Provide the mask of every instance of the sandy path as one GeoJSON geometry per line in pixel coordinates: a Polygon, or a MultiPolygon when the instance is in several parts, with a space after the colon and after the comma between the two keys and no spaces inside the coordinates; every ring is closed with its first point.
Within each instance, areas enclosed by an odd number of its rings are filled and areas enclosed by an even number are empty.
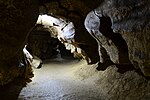
{"type": "Polygon", "coordinates": [[[91,83],[93,82],[84,82],[80,80],[79,81],[72,72],[71,70],[77,66],[78,61],[74,60],[73,60],[70,62],[67,61],[69,60],[64,60],[60,62],[55,61],[57,62],[50,61],[44,63],[41,69],[34,69],[34,77],[32,78],[32,82],[28,83],[26,87],[23,88],[19,96],[19,100],[59,100],[102,100],[101,95],[98,91],[94,84],[91,83]]]}

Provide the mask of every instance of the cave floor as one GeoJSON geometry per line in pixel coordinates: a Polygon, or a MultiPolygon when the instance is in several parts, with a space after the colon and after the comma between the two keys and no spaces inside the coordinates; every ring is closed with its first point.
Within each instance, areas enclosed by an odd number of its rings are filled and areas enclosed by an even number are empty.
{"type": "MultiPolygon", "coordinates": [[[[81,80],[79,80],[77,76],[73,73],[75,71],[71,71],[75,68],[82,63],[77,60],[48,60],[50,61],[45,61],[40,69],[33,69],[34,71],[34,76],[31,80],[33,81],[29,83],[21,90],[21,91],[18,98],[20,100],[102,100],[101,94],[94,84],[91,82],[85,82],[81,80]]],[[[82,62],[84,63],[83,66],[85,63],[85,61],[82,62]]]]}
{"type": "Polygon", "coordinates": [[[150,81],[141,76],[134,71],[128,71],[122,74],[117,72],[118,68],[114,66],[112,66],[108,67],[105,71],[97,71],[98,64],[89,65],[88,66],[84,60],[80,61],[71,59],[51,59],[53,60],[49,60],[45,61],[40,69],[33,68],[34,77],[31,78],[31,80],[26,80],[22,78],[18,78],[9,84],[8,84],[4,86],[0,87],[0,100],[150,100],[150,81]]]}

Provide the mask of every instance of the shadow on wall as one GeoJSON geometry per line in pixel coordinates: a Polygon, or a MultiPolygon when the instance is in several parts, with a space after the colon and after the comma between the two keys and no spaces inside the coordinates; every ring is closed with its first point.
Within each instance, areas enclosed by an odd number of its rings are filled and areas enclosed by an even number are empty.
{"type": "Polygon", "coordinates": [[[79,43],[79,47],[86,52],[86,53],[90,59],[91,61],[92,62],[88,64],[93,64],[97,63],[100,59],[99,58],[98,49],[98,45],[96,41],[88,32],[85,28],[84,23],[83,25],[84,21],[81,21],[82,24],[76,23],[74,24],[79,26],[75,26],[76,28],[75,40],[79,43]]]}
{"type": "MultiPolygon", "coordinates": [[[[128,52],[128,47],[125,40],[122,38],[121,34],[117,33],[114,33],[112,29],[111,30],[112,23],[110,18],[108,17],[103,16],[101,17],[100,18],[100,32],[106,37],[112,40],[112,41],[115,45],[117,48],[119,52],[119,60],[120,64],[115,64],[118,68],[118,72],[122,73],[126,73],[124,72],[135,69],[133,65],[131,63],[129,59],[128,52]]],[[[98,68],[96,69],[99,70],[105,70],[108,66],[113,64],[113,62],[109,61],[105,61],[107,62],[103,62],[105,63],[103,64],[100,63],[98,68]]]]}
{"type": "Polygon", "coordinates": [[[32,81],[29,79],[31,78],[27,78],[19,77],[15,79],[13,79],[15,80],[10,83],[6,85],[2,86],[0,86],[0,99],[3,100],[18,100],[18,97],[23,87],[26,87],[27,83],[32,81]]]}
{"type": "Polygon", "coordinates": [[[119,51],[119,62],[124,64],[124,63],[128,64],[132,64],[131,63],[128,56],[128,48],[126,42],[122,37],[121,34],[117,33],[114,33],[112,29],[111,28],[112,25],[111,20],[109,17],[102,16],[100,19],[100,32],[106,37],[112,40],[112,41],[116,46],[119,51]]]}

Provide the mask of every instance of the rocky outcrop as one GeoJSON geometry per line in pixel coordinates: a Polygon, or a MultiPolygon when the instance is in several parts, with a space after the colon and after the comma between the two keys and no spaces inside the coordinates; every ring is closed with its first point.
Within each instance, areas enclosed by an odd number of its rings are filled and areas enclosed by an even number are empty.
{"type": "Polygon", "coordinates": [[[84,23],[87,30],[97,41],[99,45],[97,46],[99,46],[99,50],[100,60],[101,63],[104,63],[106,59],[110,59],[115,63],[120,63],[119,58],[119,52],[117,48],[113,42],[112,41],[112,40],[106,37],[102,34],[102,31],[101,33],[99,29],[101,25],[100,21],[101,22],[100,16],[96,15],[95,11],[91,11],[87,16],[85,20],[85,23],[84,23]],[[107,52],[106,51],[104,55],[104,50],[108,51],[107,52]],[[110,58],[108,58],[107,54],[108,55],[109,55],[110,58]]]}
{"type": "MultiPolygon", "coordinates": [[[[149,71],[150,63],[150,57],[149,53],[150,47],[149,42],[150,20],[149,22],[150,16],[150,11],[149,4],[150,4],[149,0],[119,0],[105,0],[99,7],[89,13],[86,18],[85,22],[85,26],[90,34],[97,40],[101,48],[102,46],[106,52],[107,53],[107,57],[114,63],[125,64],[130,64],[130,61],[134,66],[134,67],[138,69],[140,68],[142,72],[143,72],[145,76],[150,76],[150,69],[149,71]],[[102,43],[107,43],[105,44],[102,43]]],[[[100,52],[100,55],[103,55],[105,53],[100,52]]]]}
{"type": "MultiPolygon", "coordinates": [[[[73,23],[68,20],[67,19],[55,16],[49,15],[43,14],[45,15],[39,15],[37,22],[37,24],[39,27],[38,29],[38,26],[36,30],[41,29],[42,31],[51,32],[47,35],[46,39],[47,38],[49,37],[49,38],[50,39],[46,40],[47,41],[53,40],[50,37],[50,36],[57,38],[58,38],[59,42],[60,40],[61,42],[66,48],[66,50],[70,50],[74,55],[74,57],[81,59],[83,58],[84,59],[88,62],[86,63],[91,63],[91,61],[87,54],[86,55],[85,51],[80,48],[78,44],[75,40],[75,28],[73,23]]],[[[31,40],[30,35],[29,38],[30,41],[27,42],[30,44],[34,44],[36,43],[32,43],[36,40],[32,39],[36,36],[34,35],[33,35],[31,40]],[[33,42],[31,42],[32,40],[33,42]]],[[[48,46],[44,46],[48,48],[49,46],[53,46],[54,44],[51,43],[50,45],[50,42],[48,46]]],[[[40,34],[38,35],[40,36],[44,36],[44,32],[40,34]]],[[[36,48],[35,52],[36,51],[41,50],[36,48]]],[[[57,44],[59,43],[55,44],[57,46],[57,45],[59,46],[60,44],[61,43],[57,44]]],[[[39,37],[36,41],[39,41],[40,38],[39,37]]],[[[43,45],[48,44],[48,43],[43,43],[43,45]]],[[[50,50],[48,51],[52,53],[52,50],[50,50]]],[[[52,48],[52,49],[57,47],[50,47],[52,48]]],[[[41,56],[37,55],[35,56],[39,56],[39,57],[41,56]]],[[[43,40],[45,41],[45,39],[43,40]]]]}
{"type": "MultiPolygon", "coordinates": [[[[88,59],[89,57],[91,61],[90,63],[97,63],[95,62],[99,61],[98,49],[96,41],[90,36],[84,27],[83,21],[84,22],[85,15],[92,9],[94,9],[94,7],[99,5],[99,3],[103,1],[99,0],[93,0],[98,3],[94,3],[93,1],[87,0],[70,0],[72,1],[64,0],[55,0],[57,1],[45,2],[43,0],[43,5],[41,5],[40,9],[41,12],[39,13],[44,14],[46,13],[50,15],[55,15],[55,16],[63,18],[64,17],[70,21],[75,25],[75,34],[74,38],[75,42],[74,44],[78,45],[82,50],[84,53],[84,55],[88,55],[88,59]]],[[[77,55],[76,55],[77,53],[74,55],[82,57],[81,56],[81,54],[77,55]]]]}
{"type": "Polygon", "coordinates": [[[18,68],[20,60],[22,59],[22,51],[25,44],[25,41],[28,35],[29,31],[34,26],[38,16],[38,4],[36,0],[24,0],[20,1],[16,0],[1,0],[0,3],[0,57],[0,84],[5,84],[7,83],[17,76],[18,76],[20,68],[18,68]],[[13,67],[13,70],[10,70],[12,69],[13,67]],[[12,72],[13,71],[13,74],[12,72]]]}

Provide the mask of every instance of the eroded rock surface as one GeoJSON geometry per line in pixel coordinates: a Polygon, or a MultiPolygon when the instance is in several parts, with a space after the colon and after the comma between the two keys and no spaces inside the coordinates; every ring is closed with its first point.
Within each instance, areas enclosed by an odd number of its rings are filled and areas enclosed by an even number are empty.
{"type": "MultiPolygon", "coordinates": [[[[140,68],[144,74],[144,75],[149,76],[150,76],[150,69],[149,71],[150,63],[150,57],[149,53],[150,49],[149,40],[150,20],[149,22],[150,16],[150,9],[149,7],[150,1],[148,0],[105,0],[100,6],[93,11],[90,12],[87,16],[85,21],[85,25],[89,32],[92,36],[96,37],[97,40],[100,46],[104,47],[108,54],[110,59],[114,62],[117,60],[120,63],[125,63],[129,64],[131,62],[137,69],[140,68]],[[101,44],[101,40],[105,40],[101,37],[105,37],[106,45],[101,44]],[[89,28],[88,24],[90,23],[92,24],[89,28]],[[100,27],[95,27],[95,26],[99,26],[100,27]]],[[[104,53],[100,52],[101,56],[104,53]]]]}
{"type": "Polygon", "coordinates": [[[113,61],[114,63],[118,63],[120,62],[119,59],[119,52],[117,48],[113,42],[112,41],[112,40],[106,37],[101,33],[99,29],[101,24],[100,23],[101,19],[100,21],[100,16],[96,15],[95,11],[91,11],[87,16],[85,20],[85,23],[84,23],[87,30],[97,41],[99,45],[99,52],[100,58],[100,62],[103,63],[106,61],[104,60],[108,58],[107,57],[108,54],[112,62],[113,61]],[[103,51],[104,50],[106,50],[107,51],[105,55],[103,51]],[[104,55],[106,56],[103,56],[104,55]]]}
{"type": "Polygon", "coordinates": [[[24,0],[20,1],[16,0],[1,0],[0,3],[0,57],[0,84],[4,84],[10,81],[19,74],[18,70],[21,70],[18,68],[19,62],[19,60],[21,60],[20,54],[21,56],[22,50],[25,44],[26,37],[28,36],[29,31],[34,25],[37,19],[38,15],[38,8],[37,4],[38,4],[36,0],[24,0]],[[13,71],[17,71],[15,72],[11,72],[11,70],[13,66],[13,71]]]}
{"type": "MultiPolygon", "coordinates": [[[[75,40],[75,28],[73,22],[68,21],[70,20],[60,18],[55,16],[47,15],[39,15],[37,22],[37,24],[43,25],[39,28],[41,28],[41,30],[45,30],[45,31],[47,30],[48,31],[50,35],[49,37],[52,36],[56,37],[55,38],[57,37],[59,41],[65,45],[66,49],[72,51],[70,52],[74,54],[74,57],[76,57],[80,59],[81,58],[82,60],[82,58],[87,60],[87,63],[91,63],[91,61],[87,54],[86,55],[85,51],[80,48],[78,44],[75,40]]],[[[41,35],[42,37],[42,32],[41,35]]]]}
{"type": "Polygon", "coordinates": [[[114,66],[110,66],[104,71],[97,71],[96,68],[99,65],[85,65],[81,62],[79,62],[77,67],[74,67],[72,70],[77,79],[81,80],[85,83],[89,83],[87,84],[94,83],[93,86],[93,87],[97,87],[97,88],[102,95],[102,96],[104,99],[105,100],[149,100],[150,98],[150,81],[141,76],[134,71],[129,71],[125,73],[122,74],[118,72],[118,68],[117,67],[113,65],[114,66]]]}
{"type": "MultiPolygon", "coordinates": [[[[84,18],[85,18],[87,13],[92,9],[97,6],[103,1],[99,0],[95,0],[93,1],[87,0],[68,0],[56,0],[58,1],[44,2],[43,0],[43,5],[40,7],[41,11],[40,13],[43,14],[45,14],[45,11],[48,14],[57,16],[62,18],[64,17],[70,21],[73,22],[75,29],[75,34],[74,39],[77,45],[82,49],[86,56],[87,54],[89,59],[90,57],[91,62],[89,63],[97,63],[95,62],[99,61],[98,49],[96,41],[90,36],[84,27],[84,18]],[[45,10],[41,10],[44,9],[45,7],[45,10]],[[95,3],[96,2],[98,3],[95,3]]],[[[81,56],[80,54],[76,56],[81,56]]]]}

